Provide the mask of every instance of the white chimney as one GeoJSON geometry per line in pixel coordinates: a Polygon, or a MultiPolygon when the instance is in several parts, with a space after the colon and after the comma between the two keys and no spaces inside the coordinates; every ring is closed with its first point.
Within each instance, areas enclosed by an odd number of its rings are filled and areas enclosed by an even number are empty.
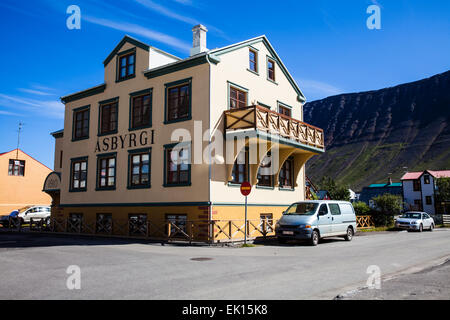
{"type": "Polygon", "coordinates": [[[192,56],[208,50],[206,46],[206,35],[207,31],[208,31],[206,27],[200,24],[195,26],[194,26],[192,30],[193,34],[193,46],[190,51],[190,55],[192,56]]]}

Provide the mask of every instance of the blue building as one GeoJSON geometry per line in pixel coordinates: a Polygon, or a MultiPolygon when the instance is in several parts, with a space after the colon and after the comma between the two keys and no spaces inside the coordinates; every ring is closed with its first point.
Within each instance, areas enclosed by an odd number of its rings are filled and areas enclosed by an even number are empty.
{"type": "Polygon", "coordinates": [[[359,201],[363,201],[371,207],[374,207],[374,203],[372,199],[375,197],[385,194],[390,194],[397,195],[402,197],[403,193],[402,183],[392,183],[392,179],[389,179],[388,183],[384,184],[372,184],[367,187],[364,187],[361,192],[359,199],[359,201]]]}

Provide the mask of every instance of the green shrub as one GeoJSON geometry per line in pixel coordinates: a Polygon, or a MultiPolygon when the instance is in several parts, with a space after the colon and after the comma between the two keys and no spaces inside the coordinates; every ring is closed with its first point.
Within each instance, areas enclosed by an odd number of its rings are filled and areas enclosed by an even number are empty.
{"type": "Polygon", "coordinates": [[[372,199],[375,204],[375,209],[371,210],[371,214],[373,219],[376,226],[386,226],[388,227],[393,225],[394,221],[394,216],[400,214],[403,206],[401,197],[396,195],[388,194],[383,194],[372,199]]]}
{"type": "Polygon", "coordinates": [[[365,202],[359,201],[358,202],[354,202],[353,205],[356,215],[360,216],[363,215],[368,215],[370,212],[370,208],[365,202]]]}

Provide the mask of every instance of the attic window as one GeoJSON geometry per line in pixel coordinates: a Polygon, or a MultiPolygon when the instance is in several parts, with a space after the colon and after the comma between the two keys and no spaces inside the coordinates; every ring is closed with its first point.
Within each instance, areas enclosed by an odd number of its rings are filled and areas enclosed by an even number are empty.
{"type": "Polygon", "coordinates": [[[9,160],[8,175],[13,176],[24,176],[25,165],[25,161],[21,160],[17,160],[11,159],[9,160]]]}
{"type": "Polygon", "coordinates": [[[274,60],[273,60],[269,58],[267,61],[267,75],[269,80],[274,81],[275,81],[275,64],[274,60]]]}
{"type": "Polygon", "coordinates": [[[135,73],[135,52],[127,54],[120,56],[119,55],[118,76],[118,80],[125,80],[134,77],[135,73]]]}

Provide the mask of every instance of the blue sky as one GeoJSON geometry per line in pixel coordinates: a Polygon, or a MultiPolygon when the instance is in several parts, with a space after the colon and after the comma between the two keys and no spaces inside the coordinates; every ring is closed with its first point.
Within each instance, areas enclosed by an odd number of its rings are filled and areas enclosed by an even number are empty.
{"type": "Polygon", "coordinates": [[[208,27],[208,47],[212,49],[264,34],[268,37],[309,101],[341,93],[377,89],[427,77],[450,69],[450,1],[410,0],[349,0],[343,1],[321,0],[269,1],[159,0],[96,1],[90,0],[41,0],[31,1],[1,0],[0,5],[2,47],[0,58],[2,62],[0,84],[0,153],[16,148],[18,122],[24,122],[20,146],[23,150],[48,166],[53,168],[54,142],[49,133],[63,128],[63,105],[58,101],[61,96],[91,87],[103,82],[103,61],[124,35],[128,34],[156,47],[181,57],[188,57],[192,39],[191,27],[200,22],[208,27]],[[66,8],[73,3],[81,8],[81,30],[68,30],[66,26],[66,8]],[[381,30],[370,30],[366,27],[367,7],[375,3],[381,7],[381,30]]]}

